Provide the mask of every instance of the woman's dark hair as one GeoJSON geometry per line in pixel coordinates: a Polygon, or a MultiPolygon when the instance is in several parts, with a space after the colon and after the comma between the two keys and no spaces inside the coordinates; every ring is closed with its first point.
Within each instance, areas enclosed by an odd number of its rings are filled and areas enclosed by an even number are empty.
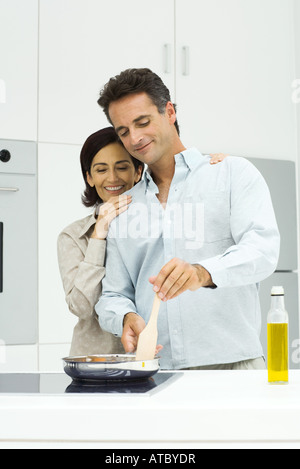
{"type": "MultiPolygon", "coordinates": [[[[95,187],[91,187],[88,183],[87,178],[87,171],[91,176],[91,167],[93,159],[100,150],[112,143],[118,143],[123,146],[113,127],[109,127],[98,131],[89,136],[82,147],[80,158],[81,168],[86,187],[86,188],[82,196],[82,203],[87,207],[91,207],[103,202],[101,198],[99,197],[95,187]]],[[[144,164],[130,155],[134,166],[137,171],[140,166],[144,169],[144,164]]]]}
{"type": "MultiPolygon", "coordinates": [[[[122,72],[118,76],[111,78],[100,93],[100,97],[98,101],[99,106],[101,106],[109,122],[112,124],[109,114],[109,105],[113,102],[118,100],[130,94],[142,93],[143,92],[147,94],[156,106],[159,113],[164,114],[166,111],[166,104],[171,101],[170,92],[160,77],[150,70],[146,68],[141,69],[129,69],[122,72]]],[[[180,132],[178,121],[176,119],[175,126],[179,136],[180,132]]],[[[176,105],[173,104],[175,111],[176,113],[176,105]]]]}

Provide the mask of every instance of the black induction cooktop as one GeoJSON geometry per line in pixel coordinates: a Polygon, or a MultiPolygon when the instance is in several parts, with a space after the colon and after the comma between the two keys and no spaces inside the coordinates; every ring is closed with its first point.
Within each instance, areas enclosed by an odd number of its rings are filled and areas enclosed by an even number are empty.
{"type": "Polygon", "coordinates": [[[76,381],[63,373],[0,373],[0,395],[22,394],[25,395],[50,395],[73,394],[128,394],[149,395],[161,390],[175,380],[182,376],[182,373],[158,373],[154,376],[145,380],[129,381],[106,381],[97,383],[85,381],[76,381]]]}

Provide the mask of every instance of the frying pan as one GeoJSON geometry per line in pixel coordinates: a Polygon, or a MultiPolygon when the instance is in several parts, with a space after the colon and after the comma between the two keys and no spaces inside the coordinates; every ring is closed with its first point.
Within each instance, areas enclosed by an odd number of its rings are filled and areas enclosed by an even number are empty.
{"type": "Polygon", "coordinates": [[[64,364],[64,372],[74,380],[85,381],[98,381],[125,380],[147,379],[157,373],[159,369],[159,358],[154,358],[153,360],[137,361],[135,356],[131,355],[92,355],[88,356],[79,356],[63,358],[64,364]]]}

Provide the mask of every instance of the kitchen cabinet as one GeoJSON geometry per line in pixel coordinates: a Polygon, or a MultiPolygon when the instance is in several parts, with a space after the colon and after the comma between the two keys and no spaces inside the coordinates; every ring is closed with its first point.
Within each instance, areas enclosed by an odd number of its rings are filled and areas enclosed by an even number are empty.
{"type": "Polygon", "coordinates": [[[294,106],[291,99],[294,68],[294,40],[291,26],[293,11],[293,0],[243,0],[163,0],[153,0],[150,7],[139,0],[105,2],[101,0],[40,0],[39,140],[45,142],[81,144],[89,134],[109,124],[97,103],[99,92],[108,79],[126,68],[147,67],[159,74],[170,89],[173,99],[178,105],[178,117],[185,146],[196,146],[204,152],[224,152],[252,157],[295,159],[296,143],[294,106]]]}
{"type": "Polygon", "coordinates": [[[295,110],[292,101],[292,83],[294,78],[294,52],[292,20],[293,16],[293,2],[278,0],[176,0],[176,98],[178,106],[178,117],[182,132],[182,138],[187,146],[196,146],[204,152],[222,152],[240,156],[288,159],[296,159],[295,120],[295,110]]]}
{"type": "Polygon", "coordinates": [[[39,347],[38,344],[30,345],[5,345],[1,346],[1,341],[0,343],[0,372],[19,372],[35,372],[39,369],[38,350],[39,347]]]}
{"type": "Polygon", "coordinates": [[[128,68],[145,67],[150,68],[161,76],[173,93],[174,89],[174,59],[174,15],[173,0],[152,0],[151,4],[145,1],[133,0],[126,2],[119,0],[108,2],[100,0],[40,0],[40,31],[39,128],[39,140],[43,142],[81,144],[93,132],[103,127],[110,125],[97,102],[100,90],[111,77],[128,68]]]}
{"type": "Polygon", "coordinates": [[[0,0],[0,16],[1,20],[0,39],[0,138],[5,139],[26,140],[33,141],[37,140],[37,106],[38,84],[38,0],[0,0]]]}
{"type": "Polygon", "coordinates": [[[39,224],[38,233],[39,243],[38,248],[39,270],[39,343],[44,344],[54,344],[71,343],[73,329],[78,319],[68,311],[58,265],[57,254],[57,238],[61,231],[68,225],[76,220],[89,215],[92,211],[81,204],[81,195],[84,188],[84,184],[81,172],[79,158],[81,147],[76,145],[65,145],[43,144],[39,143],[38,148],[39,159],[38,170],[38,187],[39,201],[38,214],[39,224]]]}

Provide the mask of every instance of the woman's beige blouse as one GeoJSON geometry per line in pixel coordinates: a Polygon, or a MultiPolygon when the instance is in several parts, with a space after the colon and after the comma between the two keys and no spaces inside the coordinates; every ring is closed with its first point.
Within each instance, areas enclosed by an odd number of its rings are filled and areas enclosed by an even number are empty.
{"type": "Polygon", "coordinates": [[[102,280],[105,275],[105,261],[106,241],[102,240],[92,239],[90,237],[93,231],[96,220],[94,214],[75,222],[62,231],[58,238],[58,261],[67,303],[70,311],[79,318],[78,322],[74,329],[70,355],[74,356],[96,354],[107,354],[124,353],[120,339],[102,330],[99,324],[97,315],[94,308],[99,299],[102,289],[102,280]]]}

